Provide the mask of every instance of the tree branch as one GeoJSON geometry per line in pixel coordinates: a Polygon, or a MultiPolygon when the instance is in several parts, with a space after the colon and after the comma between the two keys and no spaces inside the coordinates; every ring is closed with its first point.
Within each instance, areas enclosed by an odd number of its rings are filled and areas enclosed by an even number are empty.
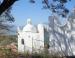
{"type": "Polygon", "coordinates": [[[11,6],[18,0],[3,0],[3,1],[0,6],[0,15],[11,6]]]}

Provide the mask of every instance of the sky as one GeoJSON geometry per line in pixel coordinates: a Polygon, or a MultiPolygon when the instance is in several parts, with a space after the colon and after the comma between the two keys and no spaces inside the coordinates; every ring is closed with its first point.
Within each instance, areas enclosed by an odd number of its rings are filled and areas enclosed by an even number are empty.
{"type": "MultiPolygon", "coordinates": [[[[12,11],[11,11],[13,16],[15,19],[14,25],[15,24],[17,26],[24,26],[25,25],[28,18],[30,18],[31,19],[33,24],[35,25],[41,23],[47,23],[48,22],[48,18],[51,14],[50,10],[48,10],[42,9],[43,6],[41,0],[37,0],[37,2],[35,4],[29,3],[29,0],[20,0],[16,2],[15,2],[13,6],[12,7],[12,11]]],[[[71,0],[71,2],[68,2],[66,5],[66,6],[68,9],[72,10],[72,9],[75,5],[75,0],[71,0]]],[[[61,20],[60,18],[61,23],[63,21],[64,23],[64,19],[61,20]]]]}

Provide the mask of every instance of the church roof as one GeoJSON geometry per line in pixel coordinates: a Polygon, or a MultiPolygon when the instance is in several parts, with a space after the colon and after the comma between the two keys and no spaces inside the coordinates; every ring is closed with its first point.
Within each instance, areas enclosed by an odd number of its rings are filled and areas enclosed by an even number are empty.
{"type": "Polygon", "coordinates": [[[24,32],[37,32],[36,29],[37,28],[33,25],[32,24],[31,19],[27,19],[27,23],[23,29],[24,32]]]}

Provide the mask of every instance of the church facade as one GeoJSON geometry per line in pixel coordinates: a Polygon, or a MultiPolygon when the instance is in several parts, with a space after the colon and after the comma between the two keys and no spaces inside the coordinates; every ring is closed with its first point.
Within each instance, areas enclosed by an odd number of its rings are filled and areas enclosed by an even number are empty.
{"type": "Polygon", "coordinates": [[[18,51],[21,52],[26,52],[24,51],[32,52],[33,50],[37,52],[40,50],[42,50],[44,46],[44,28],[42,24],[38,24],[37,26],[32,25],[31,19],[29,19],[28,18],[27,23],[23,28],[21,31],[19,27],[18,30],[18,51]]]}

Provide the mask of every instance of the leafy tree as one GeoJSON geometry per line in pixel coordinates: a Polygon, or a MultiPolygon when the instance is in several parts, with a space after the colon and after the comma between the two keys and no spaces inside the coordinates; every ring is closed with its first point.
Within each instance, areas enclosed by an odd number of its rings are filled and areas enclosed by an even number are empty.
{"type": "MultiPolygon", "coordinates": [[[[69,9],[66,8],[65,5],[67,3],[72,0],[41,0],[43,5],[44,10],[45,9],[49,9],[49,10],[53,12],[51,13],[55,13],[62,16],[63,17],[67,17],[68,13],[69,13],[69,9]]],[[[35,3],[37,1],[35,0],[30,0],[31,3],[35,3]]]]}
{"type": "MultiPolygon", "coordinates": [[[[70,0],[41,0],[43,5],[44,10],[45,9],[48,9],[54,13],[58,13],[56,14],[63,16],[61,17],[66,17],[69,12],[69,11],[65,6],[65,5],[68,1],[72,1],[70,0]]],[[[3,0],[1,4],[0,5],[0,15],[7,9],[14,4],[17,0],[3,0]]],[[[31,3],[35,3],[37,1],[35,0],[30,0],[31,3]]]]}

